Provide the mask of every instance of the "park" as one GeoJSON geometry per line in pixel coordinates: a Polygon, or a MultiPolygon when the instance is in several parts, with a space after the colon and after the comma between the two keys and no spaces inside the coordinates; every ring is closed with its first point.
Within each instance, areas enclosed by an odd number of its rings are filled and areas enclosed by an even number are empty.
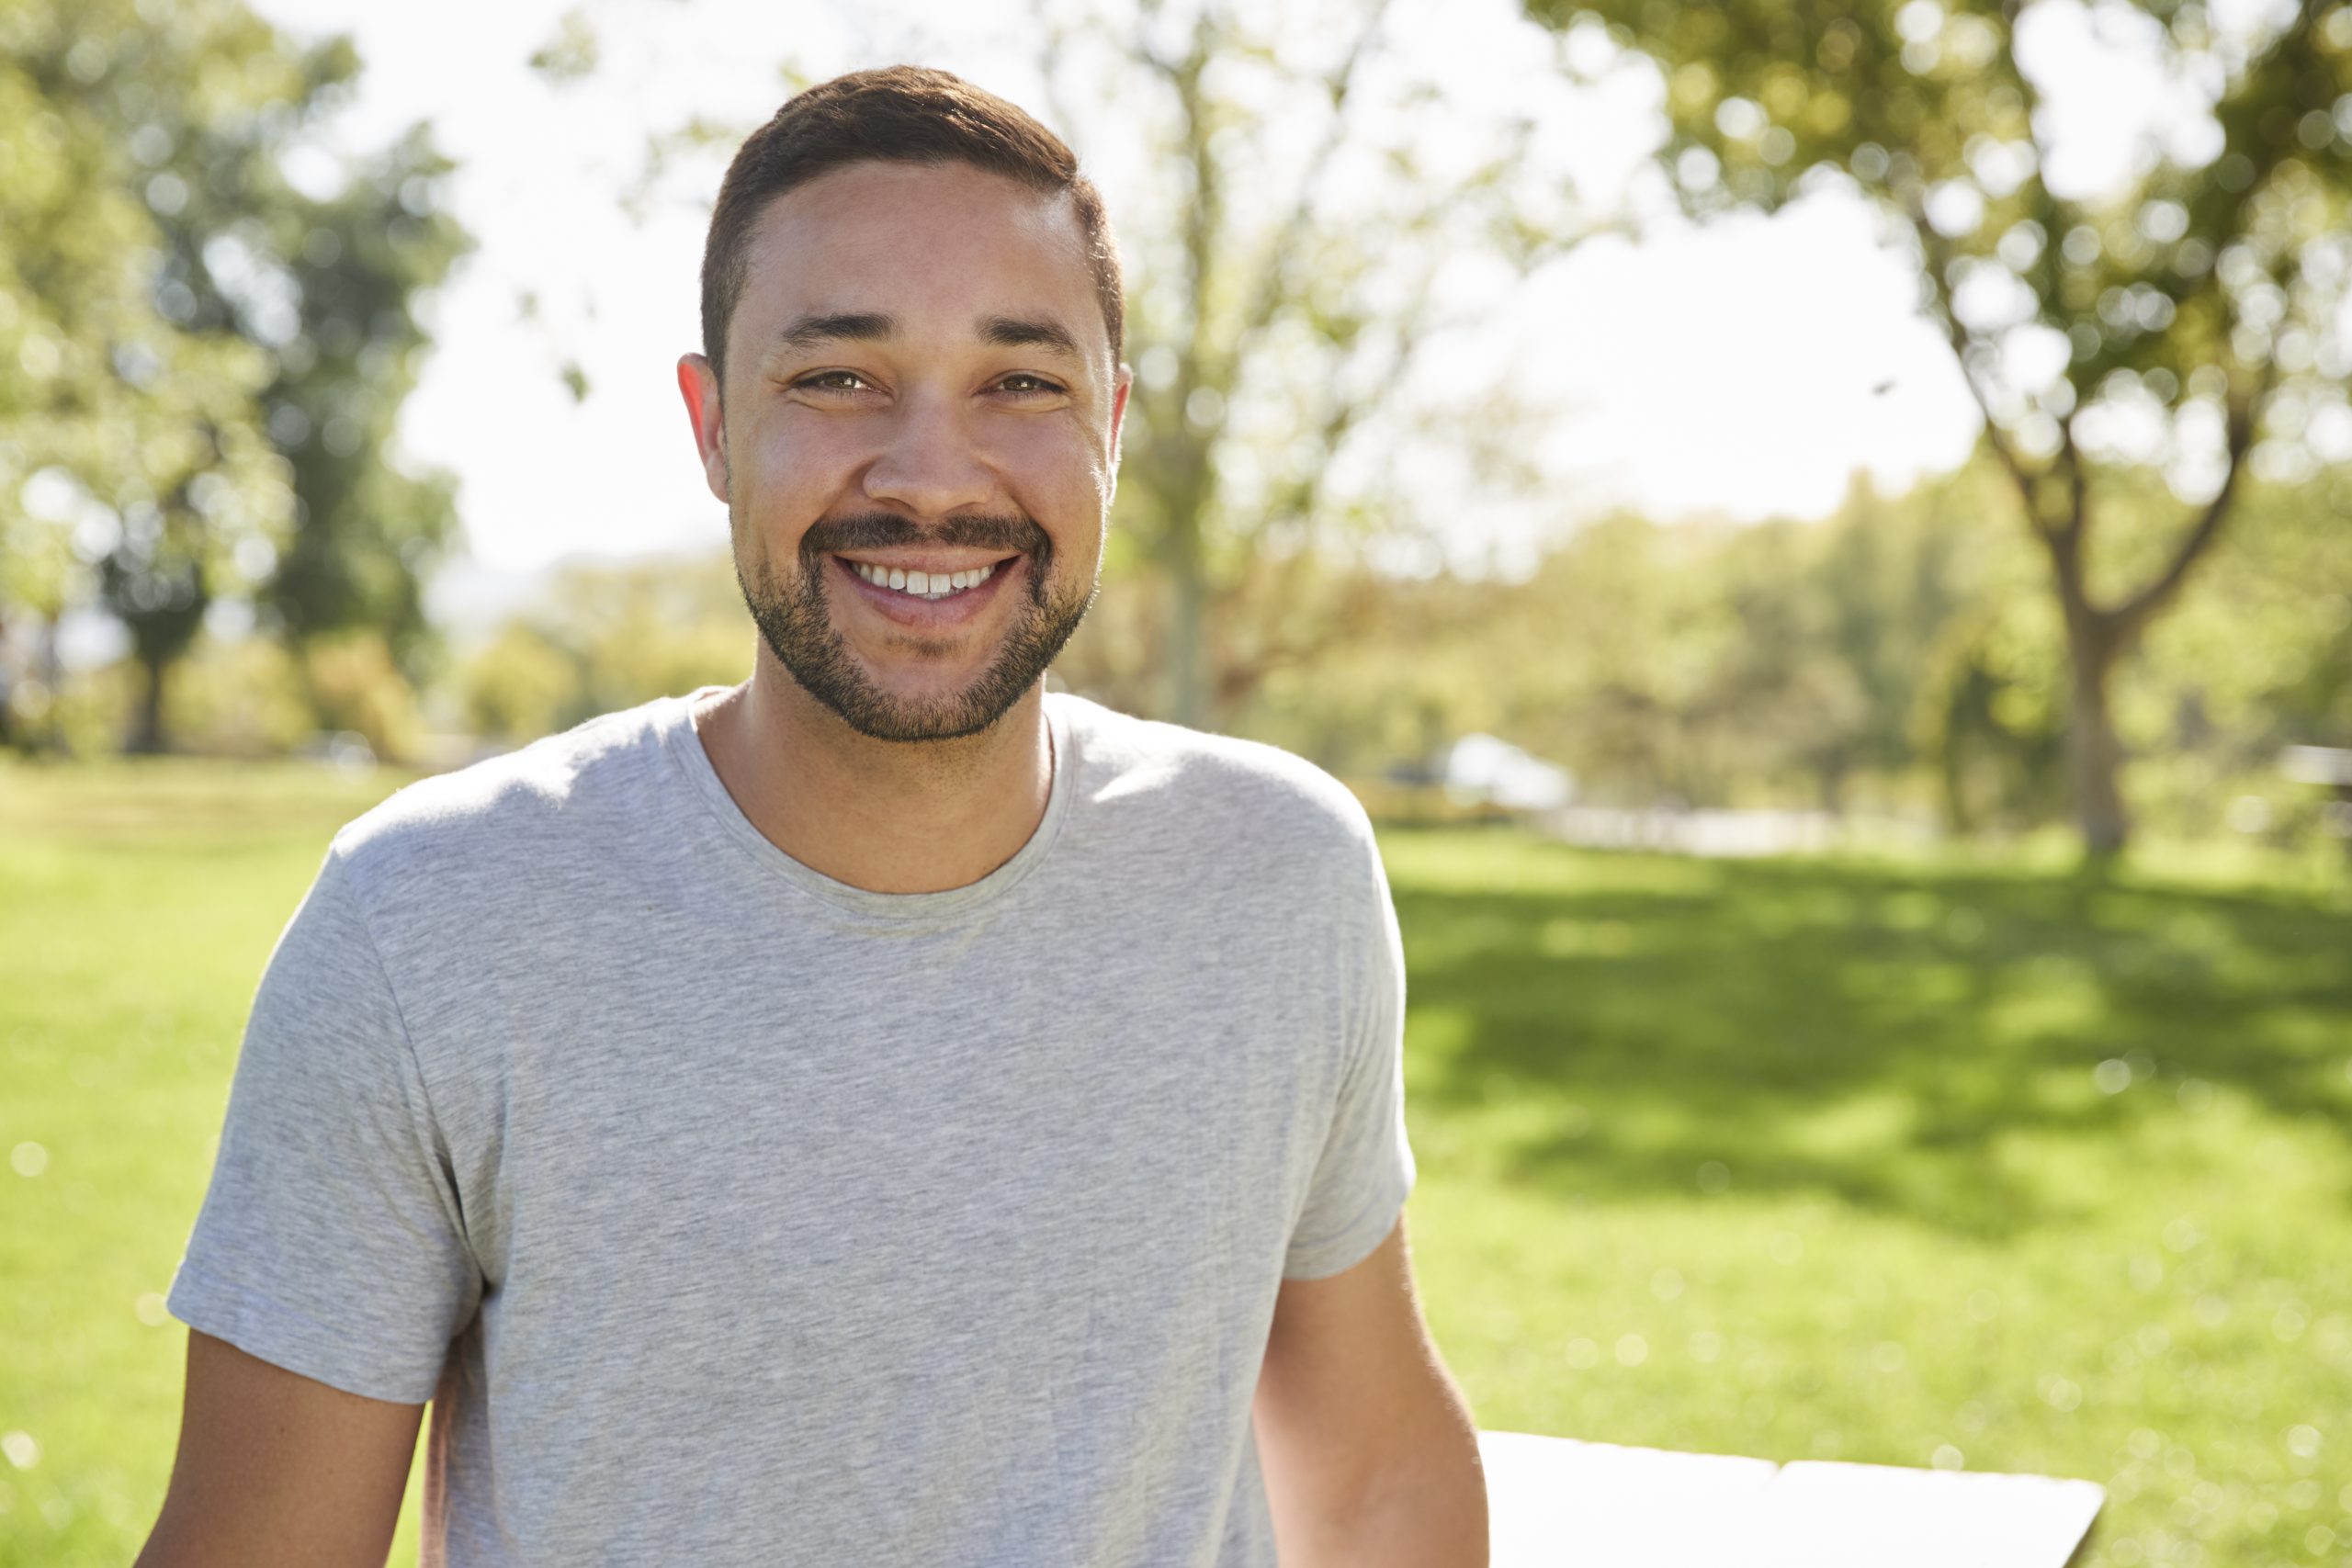
{"type": "MultiPolygon", "coordinates": [[[[917,733],[851,719],[863,740],[991,744],[1080,697],[1202,748],[1261,741],[1381,859],[1403,944],[1402,1122],[1418,1173],[1406,1209],[1419,1308],[1481,1435],[1514,1442],[1513,1563],[1710,1561],[1700,1520],[1744,1540],[1733,1495],[1767,1475],[1871,1479],[1767,1544],[1794,1563],[1873,1506],[1922,1563],[1935,1511],[2007,1477],[2075,1488],[2044,1568],[2290,1568],[2352,1561],[2352,4],[1927,0],[1813,6],[1508,0],[986,0],[965,8],[424,0],[28,0],[0,17],[0,1565],[131,1562],[172,1492],[190,1334],[176,1293],[266,970],[343,830],[401,794],[572,754],[620,716],[729,686],[851,716],[786,649],[794,625],[746,541],[838,525],[836,601],[933,632],[1061,556],[1059,625],[1008,708],[917,733]],[[771,301],[695,290],[729,156],[787,97],[847,72],[916,59],[1013,101],[1101,187],[1077,322],[993,316],[990,370],[952,419],[912,420],[881,389],[947,381],[888,312],[803,314],[774,341],[839,355],[776,394],[800,434],[775,495],[840,457],[841,495],[797,513],[734,487],[725,408],[727,325],[771,301]],[[1102,392],[1088,468],[1033,434],[1102,392]],[[1648,1492],[1659,1456],[1704,1464],[1687,1495],[1648,1492]],[[1604,1491],[1660,1532],[1601,1538],[1604,1491]]],[[[815,876],[856,832],[797,830],[783,789],[736,794],[743,838],[815,876]]],[[[1012,836],[956,882],[840,879],[855,897],[957,892],[1054,838],[980,790],[1012,836]]],[[[794,751],[701,734],[717,796],[794,751]]],[[[388,1561],[431,1553],[421,1435],[388,1561]]]]}

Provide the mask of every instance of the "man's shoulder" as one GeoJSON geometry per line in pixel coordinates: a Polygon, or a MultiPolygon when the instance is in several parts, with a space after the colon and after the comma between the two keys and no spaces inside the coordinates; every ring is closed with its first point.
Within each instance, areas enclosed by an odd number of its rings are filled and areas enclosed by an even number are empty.
{"type": "Polygon", "coordinates": [[[1070,694],[1055,695],[1077,734],[1083,761],[1079,784],[1090,807],[1132,818],[1150,816],[1189,831],[1232,843],[1272,840],[1293,852],[1317,844],[1351,855],[1372,843],[1372,824],[1356,796],[1333,775],[1309,760],[1273,745],[1127,715],[1070,694]]]}
{"type": "Polygon", "coordinates": [[[368,884],[414,873],[473,867],[487,872],[511,868],[518,857],[538,856],[564,839],[609,832],[656,781],[666,699],[607,714],[508,752],[410,784],[345,826],[335,836],[333,852],[368,884]]]}

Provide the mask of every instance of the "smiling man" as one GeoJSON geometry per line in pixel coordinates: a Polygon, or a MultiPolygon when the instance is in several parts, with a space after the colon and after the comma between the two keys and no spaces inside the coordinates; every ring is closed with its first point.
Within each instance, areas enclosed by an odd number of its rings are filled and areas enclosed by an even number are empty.
{"type": "Polygon", "coordinates": [[[167,1303],[190,1327],[186,1416],[171,1490],[141,1564],[382,1563],[426,1400],[425,1564],[1483,1564],[1487,1518],[1474,1426],[1421,1322],[1400,1216],[1415,1172],[1402,1122],[1400,945],[1364,813],[1330,778],[1279,750],[1121,716],[1043,684],[1094,592],[1127,401],[1118,266],[1099,199],[1062,144],[1017,108],[942,73],[900,68],[844,76],[797,96],[742,146],[721,187],[704,264],[704,349],[678,367],[705,478],[729,508],[737,572],[759,637],[751,679],[608,716],[494,761],[413,785],[342,830],[269,963],[246,1031],[213,1179],[167,1303]]]}

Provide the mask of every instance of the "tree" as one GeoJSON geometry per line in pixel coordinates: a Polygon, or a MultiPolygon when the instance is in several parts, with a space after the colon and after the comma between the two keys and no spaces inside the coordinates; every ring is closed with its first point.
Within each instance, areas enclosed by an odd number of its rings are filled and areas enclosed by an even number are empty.
{"type": "MultiPolygon", "coordinates": [[[[0,10],[0,121],[21,129],[0,151],[0,347],[23,374],[0,378],[0,595],[45,622],[52,688],[56,621],[83,589],[82,564],[102,556],[101,586],[128,613],[151,680],[141,735],[159,735],[160,671],[236,543],[283,523],[291,501],[271,467],[250,398],[266,370],[249,344],[187,330],[174,315],[180,295],[157,284],[162,235],[155,211],[187,194],[180,175],[141,176],[129,128],[154,106],[192,101],[198,58],[216,46],[223,62],[240,62],[239,39],[195,28],[186,39],[149,32],[126,5],[70,6],[50,0],[0,10]]],[[[227,119],[244,110],[249,76],[226,73],[202,101],[203,113],[227,119]]]]}
{"type": "Polygon", "coordinates": [[[1423,520],[1403,515],[1392,459],[1414,442],[1466,449],[1524,416],[1503,394],[1453,400],[1442,414],[1414,394],[1413,373],[1433,338],[1497,307],[1514,281],[1606,226],[1536,148],[1537,115],[1446,98],[1390,24],[1385,1],[1292,10],[1145,1],[1114,16],[1041,5],[1047,101],[1083,161],[1140,162],[1151,177],[1111,193],[1129,265],[1128,359],[1138,370],[1125,440],[1117,531],[1127,558],[1165,588],[1151,660],[1166,679],[1157,706],[1178,722],[1206,726],[1231,713],[1269,672],[1314,659],[1346,619],[1306,615],[1304,600],[1251,587],[1329,580],[1312,558],[1423,520]],[[1464,308],[1463,280],[1476,274],[1487,283],[1480,305],[1464,308]],[[1143,130],[1142,147],[1114,145],[1143,130]]]}
{"type": "Polygon", "coordinates": [[[537,603],[509,618],[467,663],[459,681],[464,706],[480,733],[524,741],[667,694],[739,682],[749,672],[756,639],[747,622],[729,556],[723,552],[617,560],[574,559],[557,567],[537,603]]]}
{"type": "MultiPolygon", "coordinates": [[[[298,525],[261,592],[266,618],[297,653],[327,635],[363,627],[378,633],[412,683],[424,679],[422,654],[430,638],[422,599],[424,579],[458,539],[454,479],[440,471],[414,471],[397,465],[391,454],[396,421],[429,344],[416,313],[423,296],[438,287],[471,241],[440,203],[439,182],[451,167],[420,126],[354,168],[341,189],[316,200],[288,191],[273,215],[259,266],[278,268],[293,284],[299,329],[276,355],[277,374],[262,394],[272,438],[292,466],[298,525]]],[[[234,307],[247,333],[281,330],[242,301],[234,307]]]]}
{"type": "Polygon", "coordinates": [[[19,446],[70,473],[92,503],[97,596],[125,624],[144,678],[130,748],[164,748],[164,682],[223,590],[256,590],[267,620],[297,648],[322,633],[366,625],[408,652],[424,634],[418,578],[456,531],[448,480],[396,469],[386,449],[423,341],[412,301],[443,277],[466,239],[436,204],[434,181],[447,168],[419,130],[318,196],[289,183],[283,160],[357,73],[347,40],[299,50],[234,0],[111,0],[93,6],[29,5],[8,13],[6,52],[13,84],[28,98],[33,151],[54,150],[37,224],[11,228],[0,249],[53,327],[59,368],[40,408],[18,411],[19,446]],[[84,267],[111,237],[97,272],[109,290],[95,300],[84,267]]]}
{"type": "Polygon", "coordinates": [[[179,286],[188,329],[241,337],[266,351],[270,378],[257,392],[269,441],[288,465],[295,515],[282,549],[252,551],[263,621],[309,669],[306,654],[322,636],[362,628],[377,633],[415,681],[426,632],[420,580],[455,539],[454,482],[444,474],[405,472],[390,458],[394,424],[427,344],[414,310],[470,242],[440,204],[438,182],[449,168],[420,125],[375,155],[347,165],[323,193],[295,186],[284,174],[285,156],[311,123],[331,111],[357,75],[358,61],[344,39],[299,52],[242,11],[222,17],[252,53],[284,62],[260,110],[218,126],[150,117],[133,139],[160,123],[173,146],[161,166],[177,174],[187,197],[163,217],[164,290],[179,286]]]}
{"type": "Polygon", "coordinates": [[[1603,27],[1664,72],[1669,133],[1659,152],[1691,213],[1781,204],[1830,187],[1857,191],[1876,207],[1919,270],[1922,307],[1945,333],[1984,418],[1984,443],[2007,474],[2049,570],[2068,648],[2068,756],[2076,818],[2088,852],[2101,859],[2123,850],[2130,836],[2109,680],[2225,529],[2256,459],[2290,479],[2312,468],[2299,439],[2315,409],[2340,400],[2352,357],[2336,316],[2352,270],[2345,221],[2352,169],[2352,6],[2305,0],[2258,37],[2222,36],[2203,5],[2160,0],[2098,6],[2100,21],[2179,84],[2202,86],[2211,114],[2171,126],[2120,188],[2085,189],[2051,175],[2051,120],[2041,75],[2022,62],[2082,8],[2030,0],[1833,0],[1798,6],[1757,0],[1687,7],[1637,0],[1526,0],[1531,15],[1561,29],[1603,27]],[[2118,527],[2107,502],[2132,468],[2163,468],[2180,514],[2154,531],[2118,527]]]}

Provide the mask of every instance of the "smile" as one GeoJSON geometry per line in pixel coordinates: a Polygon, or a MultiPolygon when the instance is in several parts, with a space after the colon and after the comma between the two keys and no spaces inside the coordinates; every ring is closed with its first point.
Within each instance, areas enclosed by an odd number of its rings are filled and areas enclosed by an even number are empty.
{"type": "Polygon", "coordinates": [[[876,587],[906,594],[910,597],[936,601],[965,592],[988,581],[1003,562],[991,563],[984,567],[945,573],[930,573],[844,559],[844,563],[864,581],[876,587]]]}

